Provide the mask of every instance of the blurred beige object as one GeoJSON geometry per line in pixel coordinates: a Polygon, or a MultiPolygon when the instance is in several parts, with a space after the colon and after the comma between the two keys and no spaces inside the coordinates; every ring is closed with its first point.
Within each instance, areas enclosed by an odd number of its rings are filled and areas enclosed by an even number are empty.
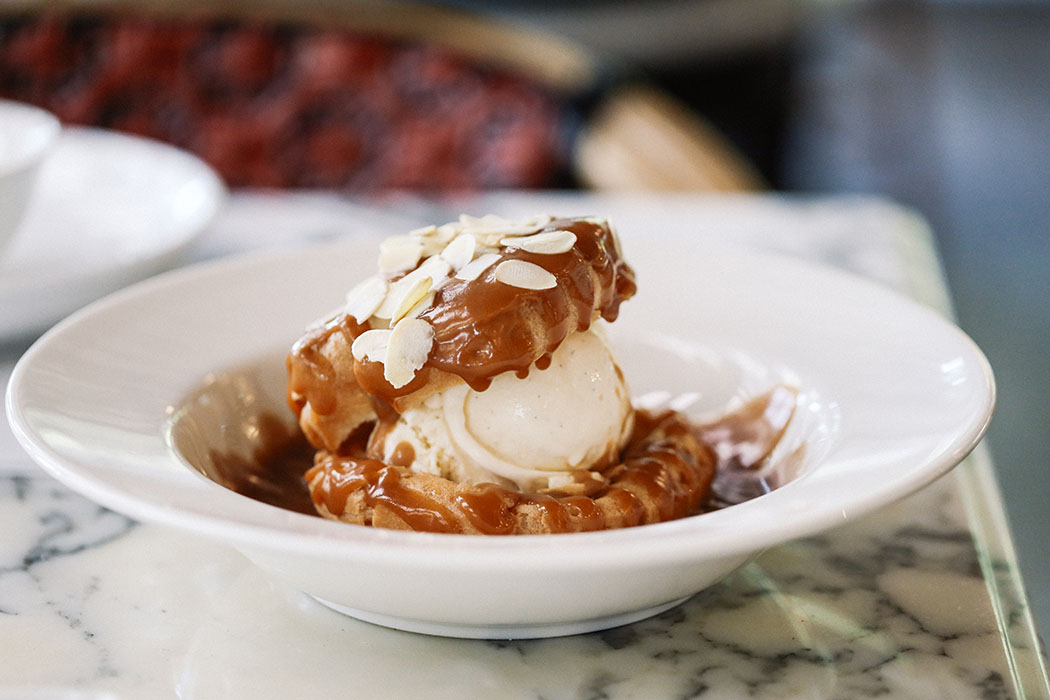
{"type": "Polygon", "coordinates": [[[584,184],[595,189],[630,190],[667,190],[744,191],[764,188],[762,178],[751,164],[712,126],[669,96],[653,88],[638,85],[621,88],[607,96],[577,139],[573,160],[579,177],[584,184]]]}

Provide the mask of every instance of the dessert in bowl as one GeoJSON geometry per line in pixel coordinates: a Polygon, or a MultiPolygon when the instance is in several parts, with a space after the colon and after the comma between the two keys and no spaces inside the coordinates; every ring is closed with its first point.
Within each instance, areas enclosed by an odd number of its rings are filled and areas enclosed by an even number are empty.
{"type": "Polygon", "coordinates": [[[716,451],[684,417],[673,411],[657,413],[633,409],[626,381],[600,324],[616,320],[621,304],[636,293],[634,274],[621,255],[617,236],[607,221],[594,218],[558,219],[545,215],[519,221],[464,216],[458,221],[384,240],[379,257],[380,273],[358,283],[348,295],[346,306],[305,334],[289,355],[289,400],[304,434],[318,450],[315,466],[304,477],[320,514],[354,524],[409,530],[477,534],[542,534],[576,532],[654,523],[695,514],[708,499],[716,470],[716,451]]]}
{"type": "MultiPolygon", "coordinates": [[[[793,414],[763,465],[780,465],[778,488],[735,505],[649,524],[571,533],[500,536],[410,531],[322,519],[302,477],[318,451],[343,458],[340,448],[283,441],[301,430],[287,400],[289,383],[284,361],[290,346],[349,320],[325,312],[353,286],[375,274],[376,239],[352,240],[328,247],[224,261],[159,277],[98,303],[61,323],[26,353],[14,372],[8,397],[12,425],[34,459],[62,481],[113,509],[229,542],[278,579],[356,617],[405,629],[458,636],[525,637],[581,632],[629,622],[665,609],[724,577],[764,548],[858,518],[915,490],[957,464],[983,435],[995,399],[991,375],[980,351],[959,330],[933,312],[873,284],[833,270],[751,250],[696,245],[685,236],[643,237],[641,231],[623,239],[641,284],[597,347],[584,352],[593,362],[619,365],[637,407],[684,412],[691,427],[719,425],[719,416],[743,415],[774,387],[785,386],[793,414]],[[283,491],[250,471],[267,454],[292,466],[287,484],[300,484],[298,509],[271,505],[265,494],[283,491]],[[246,475],[259,490],[249,499],[231,488],[230,474],[246,475]],[[320,318],[320,324],[303,335],[304,319],[320,318]]],[[[344,361],[388,382],[394,392],[418,392],[422,364],[399,389],[384,374],[393,329],[388,321],[351,333],[344,361]],[[353,348],[365,330],[391,330],[383,344],[353,348]]],[[[525,482],[489,480],[509,492],[569,499],[587,494],[558,493],[577,469],[607,475],[600,449],[589,447],[525,482]]],[[[372,459],[405,478],[407,443],[429,422],[422,416],[390,431],[398,444],[376,440],[372,459]]],[[[324,424],[306,391],[292,389],[292,403],[311,426],[324,424]]],[[[412,448],[422,463],[412,474],[454,482],[455,473],[429,473],[427,450],[412,448]]],[[[530,368],[528,378],[558,377],[554,349],[547,370],[530,368]]],[[[615,376],[597,387],[612,387],[611,406],[621,405],[615,376]]],[[[591,442],[598,446],[627,431],[622,425],[591,442]]],[[[500,457],[502,447],[479,429],[482,443],[500,457]]],[[[616,424],[619,409],[610,409],[600,425],[616,424]]]]}

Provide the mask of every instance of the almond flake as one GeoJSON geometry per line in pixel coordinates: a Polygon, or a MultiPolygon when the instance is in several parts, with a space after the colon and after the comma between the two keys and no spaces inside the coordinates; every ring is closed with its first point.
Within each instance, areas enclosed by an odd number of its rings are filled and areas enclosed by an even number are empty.
{"type": "Polygon", "coordinates": [[[392,331],[383,329],[367,330],[355,339],[351,347],[352,354],[357,361],[383,362],[386,357],[392,331]]]}
{"type": "Polygon", "coordinates": [[[405,293],[391,318],[391,327],[404,317],[408,312],[427,296],[433,284],[433,280],[427,276],[423,276],[416,281],[405,293]]]}
{"type": "Polygon", "coordinates": [[[409,235],[415,237],[423,237],[431,235],[437,233],[437,227],[434,225],[430,225],[419,228],[410,231],[409,235]]]}
{"type": "Polygon", "coordinates": [[[457,223],[448,223],[437,227],[435,236],[446,243],[450,241],[462,232],[462,227],[457,223]]]}
{"type": "Polygon", "coordinates": [[[548,477],[548,489],[563,489],[575,483],[575,478],[570,474],[558,474],[548,477]]]}
{"type": "Polygon", "coordinates": [[[522,260],[507,260],[500,263],[495,270],[495,278],[502,283],[525,289],[536,290],[551,289],[558,285],[554,275],[538,265],[522,260]]]}
{"type": "Polygon", "coordinates": [[[453,270],[458,271],[468,264],[474,258],[475,250],[477,246],[477,240],[473,235],[467,234],[462,234],[456,238],[444,248],[440,255],[445,260],[450,264],[453,270]]]}
{"type": "Polygon", "coordinates": [[[472,281],[476,279],[502,256],[497,253],[485,253],[473,260],[458,271],[454,277],[466,281],[472,281]]]}
{"type": "Polygon", "coordinates": [[[419,239],[409,236],[396,236],[385,239],[380,245],[380,252],[378,262],[379,271],[385,274],[394,274],[415,268],[423,254],[423,244],[419,239]]]}
{"type": "Polygon", "coordinates": [[[430,278],[430,286],[427,290],[436,290],[446,283],[451,267],[447,262],[436,255],[427,259],[414,270],[390,284],[386,297],[380,306],[375,310],[374,315],[380,318],[391,319],[401,307],[404,300],[420,280],[426,278],[430,278]]]}
{"type": "Polygon", "coordinates": [[[459,232],[459,226],[446,224],[438,227],[432,225],[410,231],[409,236],[419,240],[422,246],[422,257],[426,258],[441,252],[445,247],[459,232]]]}
{"type": "Polygon", "coordinates": [[[445,246],[445,243],[433,237],[430,237],[421,239],[422,243],[422,257],[428,258],[441,253],[445,246]]]}
{"type": "Polygon", "coordinates": [[[425,363],[432,347],[435,333],[433,327],[426,321],[415,318],[404,318],[391,331],[384,364],[384,377],[396,390],[410,383],[417,372],[425,363]]]}
{"type": "Polygon", "coordinates": [[[570,231],[562,230],[553,230],[524,237],[506,238],[499,241],[501,245],[513,248],[519,248],[529,253],[544,254],[560,254],[571,250],[576,241],[576,235],[570,231]]]}
{"type": "Polygon", "coordinates": [[[611,220],[605,219],[607,220],[596,220],[595,223],[606,226],[609,230],[614,246],[614,250],[618,257],[623,258],[623,254],[619,237],[616,228],[611,220]]]}
{"type": "Polygon", "coordinates": [[[484,237],[495,236],[510,236],[527,235],[537,232],[550,222],[551,217],[546,215],[532,217],[517,221],[510,221],[494,215],[487,215],[479,219],[466,215],[461,215],[460,222],[465,231],[484,237]]]}
{"type": "Polygon", "coordinates": [[[386,281],[376,276],[371,276],[357,285],[347,294],[346,313],[353,317],[360,323],[367,321],[382,303],[387,293],[388,285],[386,281]]]}
{"type": "Polygon", "coordinates": [[[435,297],[434,291],[430,291],[406,312],[403,317],[406,318],[414,318],[432,305],[435,297]]]}

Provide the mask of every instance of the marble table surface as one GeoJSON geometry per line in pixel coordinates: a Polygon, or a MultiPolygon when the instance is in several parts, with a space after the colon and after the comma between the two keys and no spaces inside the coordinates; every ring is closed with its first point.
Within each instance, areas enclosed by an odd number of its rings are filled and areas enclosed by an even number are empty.
{"type": "MultiPolygon", "coordinates": [[[[0,700],[38,699],[347,697],[351,698],[722,699],[753,698],[940,698],[951,699],[1050,698],[1046,667],[1018,573],[989,454],[980,446],[961,466],[917,494],[874,515],[830,531],[768,550],[729,578],[670,611],[633,625],[581,636],[531,641],[472,641],[429,637],[386,629],[347,618],[268,578],[236,552],[213,542],[125,518],[81,498],[37,469],[16,443],[3,420],[0,431],[0,700]]],[[[366,202],[319,194],[238,193],[189,257],[200,260],[249,249],[299,246],[379,226],[396,232],[470,211],[514,215],[548,211],[610,214],[622,228],[690,227],[701,238],[774,249],[862,273],[950,314],[949,304],[929,232],[914,214],[879,200],[505,193],[447,202],[402,198],[366,202]]],[[[0,388],[26,343],[0,344],[0,388]]]]}

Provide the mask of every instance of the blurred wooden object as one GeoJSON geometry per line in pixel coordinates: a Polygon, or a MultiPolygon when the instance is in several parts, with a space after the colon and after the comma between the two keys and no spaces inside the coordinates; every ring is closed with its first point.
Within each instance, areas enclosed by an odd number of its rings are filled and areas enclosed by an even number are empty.
{"type": "Polygon", "coordinates": [[[666,94],[646,85],[625,86],[609,79],[600,62],[573,43],[527,27],[507,25],[481,15],[429,5],[371,0],[227,0],[219,3],[196,0],[96,0],[88,3],[69,0],[17,0],[0,5],[0,15],[31,12],[118,15],[132,13],[156,18],[214,20],[244,23],[290,24],[328,30],[341,30],[403,42],[415,42],[448,50],[473,62],[515,72],[552,92],[572,108],[580,96],[593,96],[601,85],[615,86],[598,92],[597,107],[583,116],[587,121],[574,136],[569,156],[572,170],[581,184],[597,189],[729,191],[758,189],[764,185],[753,167],[714,127],[666,94]]]}
{"type": "Polygon", "coordinates": [[[648,86],[634,85],[617,89],[608,94],[576,141],[573,162],[582,183],[595,189],[638,190],[748,191],[764,188],[762,178],[754,167],[711,125],[666,94],[648,86]]]}

